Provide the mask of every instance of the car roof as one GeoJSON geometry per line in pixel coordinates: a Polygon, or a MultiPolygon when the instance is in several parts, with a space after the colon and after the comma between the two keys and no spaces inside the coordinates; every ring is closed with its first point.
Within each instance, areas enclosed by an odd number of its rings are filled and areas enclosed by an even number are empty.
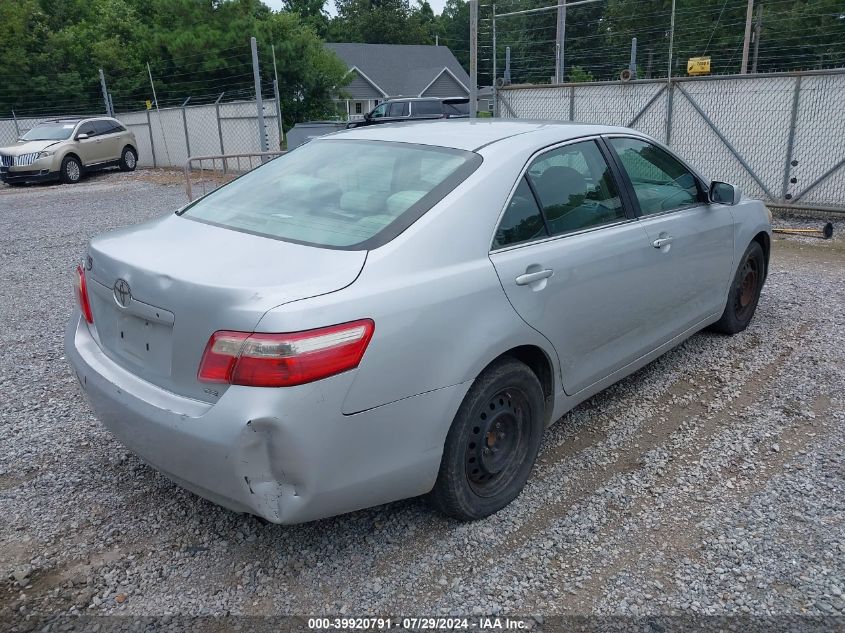
{"type": "Polygon", "coordinates": [[[473,151],[518,135],[530,135],[539,147],[557,142],[596,134],[619,133],[639,133],[624,127],[554,121],[482,119],[451,119],[439,121],[393,123],[355,128],[336,133],[325,138],[342,139],[379,140],[438,146],[473,151]]]}

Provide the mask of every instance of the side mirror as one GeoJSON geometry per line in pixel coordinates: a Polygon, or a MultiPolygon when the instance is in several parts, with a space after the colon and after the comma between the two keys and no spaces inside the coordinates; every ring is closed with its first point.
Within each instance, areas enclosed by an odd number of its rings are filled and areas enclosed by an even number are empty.
{"type": "Polygon", "coordinates": [[[76,140],[84,140],[90,137],[89,136],[89,135],[85,133],[81,133],[76,136],[76,140]]]}
{"type": "Polygon", "coordinates": [[[739,203],[741,198],[741,193],[738,187],[724,182],[715,181],[711,183],[709,194],[710,202],[731,205],[735,205],[739,203]]]}

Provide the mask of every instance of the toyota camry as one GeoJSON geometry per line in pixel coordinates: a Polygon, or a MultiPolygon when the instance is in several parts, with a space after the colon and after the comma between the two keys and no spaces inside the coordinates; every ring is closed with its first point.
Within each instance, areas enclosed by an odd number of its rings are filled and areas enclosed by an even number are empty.
{"type": "Polygon", "coordinates": [[[491,119],[365,127],[322,137],[260,167],[168,216],[93,238],[76,270],[77,305],[66,331],[66,352],[95,413],[123,444],[181,486],[230,509],[295,524],[426,493],[436,508],[457,519],[474,520],[498,511],[518,496],[530,475],[545,428],[582,401],[643,366],[705,327],[730,335],[744,330],[754,314],[768,268],[771,226],[767,208],[727,183],[711,181],[655,140],[631,128],[491,119]]]}

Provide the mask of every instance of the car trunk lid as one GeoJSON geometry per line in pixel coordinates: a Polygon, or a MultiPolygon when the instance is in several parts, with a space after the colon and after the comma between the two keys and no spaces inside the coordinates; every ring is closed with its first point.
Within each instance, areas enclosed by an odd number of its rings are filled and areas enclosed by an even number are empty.
{"type": "Polygon", "coordinates": [[[209,225],[174,215],[96,237],[90,244],[87,276],[96,336],[105,354],[127,370],[174,393],[213,402],[226,389],[225,385],[199,383],[197,373],[204,348],[212,333],[218,330],[252,331],[266,311],[285,303],[336,291],[354,282],[364,263],[367,251],[335,250],[305,246],[209,225]]]}

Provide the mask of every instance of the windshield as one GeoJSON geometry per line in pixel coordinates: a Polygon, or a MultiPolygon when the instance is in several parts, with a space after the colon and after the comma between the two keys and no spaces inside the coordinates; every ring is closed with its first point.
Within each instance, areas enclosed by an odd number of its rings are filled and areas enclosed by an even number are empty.
{"type": "Polygon", "coordinates": [[[70,137],[76,125],[75,123],[52,123],[48,124],[42,124],[35,127],[30,130],[21,137],[25,141],[47,140],[66,140],[70,137]]]}
{"type": "Polygon", "coordinates": [[[465,179],[483,161],[479,155],[468,151],[394,142],[327,139],[313,141],[248,173],[189,206],[183,213],[186,217],[229,228],[305,244],[342,249],[365,249],[377,247],[393,239],[465,179]]]}

